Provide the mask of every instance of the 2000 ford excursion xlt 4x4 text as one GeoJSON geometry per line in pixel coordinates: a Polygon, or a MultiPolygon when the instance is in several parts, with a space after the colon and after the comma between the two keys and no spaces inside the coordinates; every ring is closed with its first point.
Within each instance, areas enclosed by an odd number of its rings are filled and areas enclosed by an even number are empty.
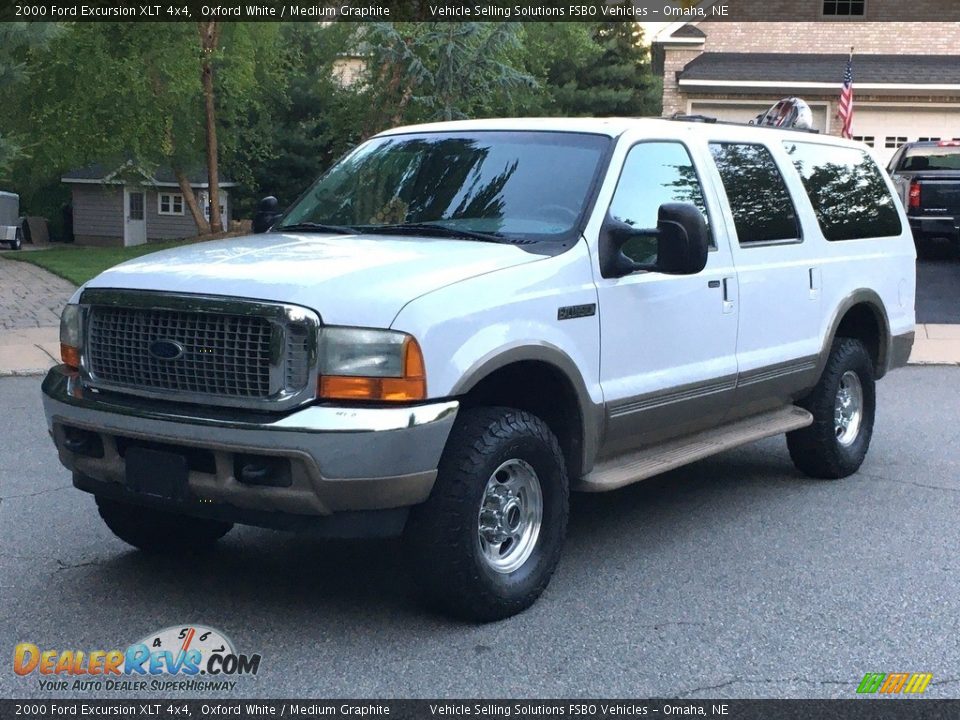
{"type": "Polygon", "coordinates": [[[60,457],[78,488],[94,494],[103,520],[122,539],[145,550],[202,548],[224,535],[234,522],[289,529],[309,528],[334,536],[399,536],[426,596],[452,614],[484,620],[506,617],[531,605],[548,584],[566,533],[569,491],[608,491],[743,443],[784,432],[796,467],[815,478],[841,478],[858,470],[870,444],[876,406],[874,381],[907,361],[914,336],[915,251],[907,223],[890,181],[860,144],[796,131],[688,121],[618,119],[524,120],[454,122],[396,129],[367,140],[327,173],[263,234],[167,250],[114,267],[79,289],[62,314],[63,362],[43,382],[45,411],[60,457]]]}

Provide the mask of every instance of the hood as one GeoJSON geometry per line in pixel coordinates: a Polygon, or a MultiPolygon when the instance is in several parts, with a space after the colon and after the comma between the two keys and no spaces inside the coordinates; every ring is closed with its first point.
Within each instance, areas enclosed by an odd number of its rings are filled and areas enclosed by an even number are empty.
{"type": "Polygon", "coordinates": [[[85,287],[146,290],[240,297],[297,304],[316,310],[326,324],[388,327],[405,304],[426,293],[475,276],[545,258],[511,245],[440,238],[361,235],[291,234],[270,233],[201,243],[156,252],[115,266],[90,281],[85,287]]]}

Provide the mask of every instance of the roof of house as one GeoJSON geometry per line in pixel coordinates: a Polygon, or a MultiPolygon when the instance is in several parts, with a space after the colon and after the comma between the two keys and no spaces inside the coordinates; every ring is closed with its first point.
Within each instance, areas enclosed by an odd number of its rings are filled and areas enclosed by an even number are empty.
{"type": "Polygon", "coordinates": [[[690,24],[684,24],[671,33],[668,37],[673,38],[705,38],[706,36],[704,32],[694,25],[690,24]]]}
{"type": "MultiPolygon", "coordinates": [[[[84,167],[68,171],[62,175],[61,181],[67,183],[83,183],[122,184],[121,180],[117,179],[117,175],[122,175],[124,171],[137,172],[143,176],[145,183],[163,187],[177,187],[178,183],[172,169],[168,167],[158,167],[153,173],[149,173],[131,163],[127,163],[117,166],[96,163],[84,167]]],[[[205,168],[186,173],[192,188],[204,188],[209,187],[208,174],[205,168]]],[[[236,183],[221,177],[219,183],[220,187],[234,187],[236,183]]]]}
{"type": "MultiPolygon", "coordinates": [[[[767,83],[826,83],[841,84],[849,55],[842,54],[746,53],[706,52],[700,55],[687,64],[677,75],[681,83],[695,81],[755,81],[767,83]]],[[[892,54],[860,55],[853,56],[854,87],[865,85],[906,85],[917,86],[932,85],[941,86],[960,85],[960,55],[896,55],[892,54]]]]}

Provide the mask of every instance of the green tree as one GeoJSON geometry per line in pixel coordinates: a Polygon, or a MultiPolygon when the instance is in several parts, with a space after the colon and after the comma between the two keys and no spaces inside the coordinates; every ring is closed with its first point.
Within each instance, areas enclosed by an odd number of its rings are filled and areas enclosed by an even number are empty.
{"type": "Polygon", "coordinates": [[[511,62],[520,47],[521,27],[515,23],[452,22],[448,23],[374,23],[360,29],[356,44],[367,63],[367,75],[364,90],[376,111],[370,113],[366,126],[367,134],[404,122],[423,120],[448,120],[499,113],[512,105],[515,93],[535,85],[534,78],[511,62]]]}
{"type": "MultiPolygon", "coordinates": [[[[32,70],[26,80],[16,84],[12,102],[0,108],[3,126],[17,128],[30,158],[14,164],[13,174],[18,186],[27,188],[27,199],[36,201],[33,209],[55,219],[57,205],[67,197],[58,179],[65,170],[94,162],[117,166],[127,161],[150,172],[161,164],[173,168],[198,229],[207,225],[190,192],[187,174],[201,165],[205,143],[205,106],[201,74],[202,64],[196,28],[187,23],[154,23],[146,33],[143,26],[130,23],[79,23],[67,25],[55,43],[29,50],[25,61],[32,70]]],[[[265,100],[263,88],[269,85],[272,98],[283,94],[276,84],[285,55],[279,51],[279,32],[269,24],[230,23],[212,60],[217,85],[216,118],[220,150],[231,170],[243,175],[243,162],[266,146],[261,137],[270,126],[263,116],[275,105],[265,100]]]]}
{"type": "Polygon", "coordinates": [[[250,214],[257,199],[268,194],[278,196],[282,207],[289,204],[324,170],[362,138],[364,117],[371,110],[367,106],[367,93],[361,88],[343,87],[337,78],[337,63],[361,62],[355,57],[354,35],[355,25],[344,23],[288,23],[280,25],[280,40],[285,56],[282,78],[272,81],[268,78],[261,81],[263,103],[269,106],[272,112],[220,118],[223,124],[236,130],[228,135],[243,140],[236,145],[224,148],[225,160],[231,167],[231,171],[251,189],[248,193],[235,199],[234,206],[250,214]],[[257,123],[268,125],[252,139],[245,137],[257,123]]]}
{"type": "Polygon", "coordinates": [[[644,44],[643,31],[637,23],[620,21],[587,23],[527,23],[524,27],[524,43],[523,64],[540,82],[544,92],[527,100],[529,109],[553,115],[576,116],[639,116],[660,114],[661,83],[652,73],[648,47],[644,44]]]}
{"type": "MultiPolygon", "coordinates": [[[[0,24],[0,94],[8,98],[14,85],[24,82],[28,76],[25,57],[31,49],[44,46],[57,34],[58,29],[56,25],[44,23],[7,22],[0,24]]],[[[24,149],[16,138],[0,132],[0,178],[4,175],[13,161],[22,155],[24,149]]],[[[3,127],[11,127],[5,123],[3,127]]]]}

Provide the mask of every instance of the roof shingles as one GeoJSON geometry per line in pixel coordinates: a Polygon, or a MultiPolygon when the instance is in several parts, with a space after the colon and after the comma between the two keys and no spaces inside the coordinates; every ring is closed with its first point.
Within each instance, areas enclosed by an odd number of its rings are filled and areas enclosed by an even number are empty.
{"type": "MultiPolygon", "coordinates": [[[[678,73],[679,80],[802,82],[835,82],[839,86],[842,82],[848,56],[843,54],[729,53],[706,53],[699,55],[678,73]]],[[[960,85],[960,55],[855,55],[853,59],[854,87],[858,83],[875,83],[917,85],[960,85]]]]}

